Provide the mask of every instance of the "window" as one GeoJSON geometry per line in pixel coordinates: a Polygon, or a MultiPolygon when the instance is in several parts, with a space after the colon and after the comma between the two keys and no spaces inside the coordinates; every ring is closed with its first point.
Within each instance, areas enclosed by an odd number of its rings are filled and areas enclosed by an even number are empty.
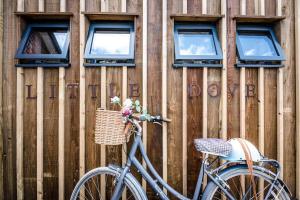
{"type": "Polygon", "coordinates": [[[31,67],[36,66],[56,67],[63,66],[68,66],[68,62],[69,38],[69,23],[32,23],[28,24],[20,42],[19,47],[17,51],[16,58],[20,60],[20,63],[16,65],[24,67],[29,66],[31,67]]]}
{"type": "Polygon", "coordinates": [[[215,26],[211,24],[206,24],[184,23],[176,23],[175,26],[174,33],[175,55],[175,60],[174,67],[186,66],[190,67],[213,66],[222,66],[219,61],[222,60],[222,53],[215,26]]]}
{"type": "Polygon", "coordinates": [[[238,26],[237,31],[237,35],[236,39],[237,49],[239,60],[237,66],[254,67],[280,67],[281,63],[284,59],[283,51],[276,37],[272,28],[265,26],[247,26],[238,26]]]}
{"type": "Polygon", "coordinates": [[[88,37],[85,50],[85,66],[120,66],[124,65],[129,66],[134,66],[134,44],[135,36],[133,24],[134,23],[125,21],[126,22],[93,22],[90,26],[88,37]]]}

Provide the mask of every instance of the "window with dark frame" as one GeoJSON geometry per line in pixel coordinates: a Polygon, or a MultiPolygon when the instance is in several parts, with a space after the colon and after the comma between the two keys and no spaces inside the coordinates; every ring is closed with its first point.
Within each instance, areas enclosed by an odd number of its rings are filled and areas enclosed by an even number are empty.
{"type": "Polygon", "coordinates": [[[175,23],[174,30],[174,35],[175,57],[175,61],[173,65],[175,67],[184,67],[182,66],[191,67],[222,67],[221,62],[222,58],[222,52],[215,25],[213,24],[191,23],[184,22],[186,23],[175,23]]]}
{"type": "Polygon", "coordinates": [[[84,59],[85,58],[85,67],[102,66],[135,66],[134,60],[135,44],[135,35],[134,26],[133,22],[129,21],[115,22],[117,21],[97,21],[91,23],[86,44],[84,59]]]}
{"type": "Polygon", "coordinates": [[[282,62],[285,58],[284,57],[283,51],[276,37],[272,27],[268,26],[241,25],[237,26],[236,41],[238,60],[237,67],[283,67],[282,62]]]}
{"type": "Polygon", "coordinates": [[[22,36],[15,58],[19,59],[19,63],[15,65],[18,67],[68,67],[69,65],[69,45],[70,41],[69,24],[68,22],[58,22],[54,23],[48,22],[50,23],[29,23],[26,28],[22,36]]]}

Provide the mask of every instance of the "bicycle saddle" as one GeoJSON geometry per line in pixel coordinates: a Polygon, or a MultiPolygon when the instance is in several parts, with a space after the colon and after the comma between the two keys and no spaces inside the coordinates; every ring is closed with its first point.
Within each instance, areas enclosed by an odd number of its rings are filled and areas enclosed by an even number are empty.
{"type": "Polygon", "coordinates": [[[226,157],[232,152],[232,145],[226,141],[221,139],[213,138],[210,138],[206,139],[195,139],[194,142],[196,149],[201,152],[219,156],[226,157]]]}
{"type": "Polygon", "coordinates": [[[226,141],[222,139],[213,138],[210,138],[206,139],[195,139],[194,142],[196,149],[201,152],[213,155],[220,156],[224,159],[230,161],[241,161],[246,160],[246,157],[242,146],[240,142],[242,141],[247,147],[249,150],[251,157],[252,161],[257,162],[258,162],[263,159],[263,157],[256,147],[250,142],[244,139],[238,138],[231,139],[227,141],[226,141]]]}

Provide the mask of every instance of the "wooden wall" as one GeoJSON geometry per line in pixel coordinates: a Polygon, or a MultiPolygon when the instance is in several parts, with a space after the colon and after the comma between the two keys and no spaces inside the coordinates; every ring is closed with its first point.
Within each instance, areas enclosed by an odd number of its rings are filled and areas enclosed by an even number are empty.
{"type": "MultiPolygon", "coordinates": [[[[299,55],[299,31],[295,31],[295,20],[299,20],[299,16],[295,18],[295,7],[300,5],[298,1],[280,0],[164,0],[157,1],[134,0],[4,0],[0,26],[2,36],[0,42],[1,74],[0,123],[1,127],[0,152],[4,163],[0,167],[0,199],[68,199],[76,182],[83,173],[95,167],[110,163],[121,164],[126,157],[121,146],[114,147],[95,145],[93,139],[95,109],[99,106],[113,109],[109,102],[112,96],[139,98],[151,113],[164,115],[172,119],[171,123],[160,126],[144,123],[144,141],[150,159],[161,176],[176,189],[191,197],[196,183],[201,158],[201,154],[194,149],[193,139],[203,137],[216,137],[225,138],[243,137],[254,143],[266,156],[279,160],[283,165],[283,177],[294,195],[300,196],[299,157],[296,153],[299,145],[299,121],[296,109],[296,88],[299,93],[299,71],[296,77],[296,55],[299,55]],[[17,16],[15,12],[69,13],[71,28],[70,58],[71,66],[66,69],[28,69],[16,68],[14,57],[25,22],[24,17],[17,16]],[[135,19],[136,33],[136,68],[119,67],[83,68],[83,53],[89,21],[83,12],[106,13],[138,13],[135,19]],[[202,16],[201,15],[223,15],[217,24],[223,52],[223,68],[173,68],[173,15],[202,16]],[[268,17],[285,16],[284,20],[275,24],[276,32],[286,56],[285,67],[281,69],[254,69],[236,68],[236,49],[235,45],[236,15],[256,16],[261,15],[268,17]]],[[[145,182],[141,182],[152,200],[155,196],[145,182]]]]}

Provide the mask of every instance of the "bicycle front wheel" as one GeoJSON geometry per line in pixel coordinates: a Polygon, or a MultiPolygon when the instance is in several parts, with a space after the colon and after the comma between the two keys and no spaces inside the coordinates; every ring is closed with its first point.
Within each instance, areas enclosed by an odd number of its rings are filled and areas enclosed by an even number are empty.
{"type": "MultiPolygon", "coordinates": [[[[273,182],[274,178],[269,174],[273,174],[265,168],[264,172],[253,168],[253,176],[254,184],[252,180],[247,166],[243,165],[240,165],[235,167],[231,167],[218,175],[222,185],[225,186],[226,190],[236,199],[243,200],[260,200],[265,198],[273,182]]],[[[212,181],[210,181],[206,188],[202,199],[209,200],[222,199],[228,199],[223,191],[212,181]]],[[[291,199],[284,185],[281,185],[278,181],[278,183],[274,185],[267,199],[285,200],[289,200],[291,199]]]]}
{"type": "MultiPolygon", "coordinates": [[[[70,199],[73,200],[89,199],[94,200],[102,200],[111,199],[114,190],[117,182],[117,178],[121,175],[119,172],[108,167],[101,167],[92,170],[85,174],[79,181],[76,185],[73,191],[70,199]]],[[[125,178],[124,182],[125,186],[123,193],[123,198],[120,199],[135,200],[145,200],[140,190],[133,181],[131,181],[125,178]]]]}

